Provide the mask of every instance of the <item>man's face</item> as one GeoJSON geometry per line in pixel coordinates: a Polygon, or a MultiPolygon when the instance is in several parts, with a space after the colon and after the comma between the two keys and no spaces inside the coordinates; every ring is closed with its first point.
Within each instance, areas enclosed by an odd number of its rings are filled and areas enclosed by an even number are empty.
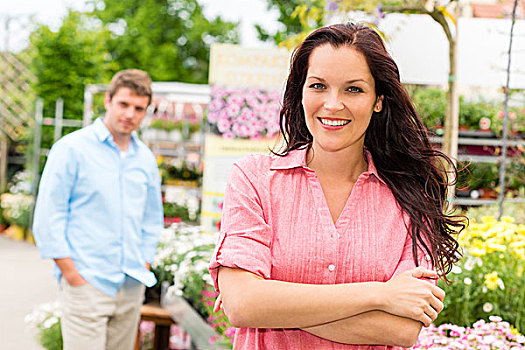
{"type": "Polygon", "coordinates": [[[110,131],[114,135],[129,135],[133,131],[137,129],[145,116],[148,105],[149,98],[146,96],[140,96],[136,94],[130,89],[126,87],[121,87],[115,94],[111,100],[107,92],[105,99],[106,117],[105,122],[110,131]]]}

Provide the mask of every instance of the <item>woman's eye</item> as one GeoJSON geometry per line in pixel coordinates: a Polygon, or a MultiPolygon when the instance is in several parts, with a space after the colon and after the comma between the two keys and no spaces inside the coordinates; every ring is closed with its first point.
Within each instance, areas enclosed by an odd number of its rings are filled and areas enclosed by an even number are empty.
{"type": "Polygon", "coordinates": [[[362,92],[362,89],[358,87],[353,86],[349,88],[348,87],[348,91],[356,93],[354,92],[362,92]]]}
{"type": "Polygon", "coordinates": [[[313,83],[315,84],[311,84],[310,87],[310,88],[317,89],[323,89],[324,87],[324,85],[320,83],[313,83]]]}

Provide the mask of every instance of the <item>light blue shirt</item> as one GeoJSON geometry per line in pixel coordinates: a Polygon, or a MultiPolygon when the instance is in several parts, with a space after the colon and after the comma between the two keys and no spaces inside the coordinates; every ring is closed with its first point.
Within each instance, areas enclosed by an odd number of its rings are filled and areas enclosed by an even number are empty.
{"type": "MultiPolygon", "coordinates": [[[[157,283],[154,274],[145,268],[145,264],[153,260],[163,222],[163,215],[159,174],[155,158],[149,148],[133,133],[126,157],[121,157],[120,151],[111,134],[101,119],[97,119],[93,124],[63,137],[52,146],[41,179],[34,217],[33,233],[42,258],[71,258],[82,277],[95,287],[113,297],[128,275],[149,287],[157,283]]],[[[55,265],[55,276],[60,279],[60,270],[55,265]]]]}

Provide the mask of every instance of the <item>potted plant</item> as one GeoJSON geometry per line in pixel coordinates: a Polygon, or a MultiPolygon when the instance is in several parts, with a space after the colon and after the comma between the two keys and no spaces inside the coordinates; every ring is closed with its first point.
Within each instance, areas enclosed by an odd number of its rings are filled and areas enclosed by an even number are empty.
{"type": "Polygon", "coordinates": [[[460,96],[459,121],[460,131],[469,130],[476,130],[480,129],[480,123],[483,118],[491,118],[497,110],[496,106],[493,102],[483,101],[469,101],[465,100],[464,96],[460,96]]]}
{"type": "Polygon", "coordinates": [[[411,91],[412,100],[418,113],[422,119],[424,124],[429,130],[439,136],[443,136],[443,128],[446,112],[446,92],[440,88],[428,87],[412,87],[408,90],[411,91]]]}

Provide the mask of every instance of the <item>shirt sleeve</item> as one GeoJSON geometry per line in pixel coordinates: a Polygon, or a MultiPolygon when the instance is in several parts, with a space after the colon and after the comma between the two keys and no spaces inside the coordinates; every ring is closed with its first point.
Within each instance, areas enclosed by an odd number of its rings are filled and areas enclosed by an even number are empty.
{"type": "Polygon", "coordinates": [[[148,184],[146,203],[142,224],[142,243],[141,247],[144,260],[150,263],[153,261],[155,255],[160,233],[163,227],[163,210],[160,185],[160,178],[158,168],[155,163],[152,166],[151,175],[151,179],[148,184]]]}
{"type": "Polygon", "coordinates": [[[72,256],[66,238],[66,232],[69,216],[69,205],[73,186],[76,180],[77,168],[77,162],[74,155],[74,150],[65,143],[59,141],[51,148],[41,179],[35,209],[33,226],[32,230],[35,241],[43,258],[63,258],[72,256]]]}
{"type": "Polygon", "coordinates": [[[231,171],[226,189],[221,224],[221,230],[218,242],[210,264],[210,271],[216,291],[219,291],[217,279],[217,270],[219,266],[243,269],[266,279],[270,279],[271,263],[271,230],[266,221],[260,198],[256,188],[239,166],[235,164],[231,171]]]}
{"type": "MultiPolygon", "coordinates": [[[[392,278],[403,272],[407,271],[416,267],[414,260],[413,247],[412,237],[409,229],[407,229],[407,233],[405,243],[402,254],[401,258],[393,273],[392,278]]],[[[434,269],[431,257],[419,241],[417,243],[417,256],[418,266],[422,266],[428,269],[434,269]]],[[[427,239],[424,240],[428,248],[430,245],[427,239]]],[[[429,280],[436,284],[437,284],[437,280],[429,280]]]]}

